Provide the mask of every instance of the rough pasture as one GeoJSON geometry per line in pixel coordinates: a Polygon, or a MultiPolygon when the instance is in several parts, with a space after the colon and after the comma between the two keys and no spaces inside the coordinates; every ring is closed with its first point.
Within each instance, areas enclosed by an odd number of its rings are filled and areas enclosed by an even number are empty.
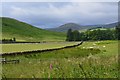
{"type": "Polygon", "coordinates": [[[118,76],[118,59],[117,47],[116,45],[118,44],[117,41],[100,41],[99,43],[97,42],[86,42],[79,46],[74,48],[70,48],[59,50],[52,51],[48,52],[41,52],[44,54],[32,54],[28,55],[10,56],[6,56],[7,59],[19,59],[21,62],[18,64],[3,64],[3,72],[2,76],[4,77],[11,78],[117,78],[118,76]],[[112,50],[111,48],[112,46],[112,50]]]}

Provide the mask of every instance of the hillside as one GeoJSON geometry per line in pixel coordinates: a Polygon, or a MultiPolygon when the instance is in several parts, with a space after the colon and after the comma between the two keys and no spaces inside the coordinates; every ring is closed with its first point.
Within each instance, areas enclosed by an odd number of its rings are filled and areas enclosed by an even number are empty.
{"type": "Polygon", "coordinates": [[[116,23],[105,24],[97,25],[85,25],[84,27],[92,27],[93,26],[95,28],[96,27],[100,27],[109,28],[113,28],[117,26],[118,24],[118,22],[114,22],[116,23]]]}
{"type": "Polygon", "coordinates": [[[118,23],[117,22],[115,23],[106,24],[96,25],[81,25],[73,23],[69,23],[62,25],[59,27],[55,28],[51,28],[47,29],[47,30],[59,32],[67,32],[67,30],[71,28],[73,30],[77,30],[81,31],[89,29],[102,27],[107,28],[112,28],[116,27],[118,23]]]}
{"type": "Polygon", "coordinates": [[[6,38],[9,39],[7,38],[11,38],[15,37],[17,39],[15,40],[24,41],[58,41],[65,40],[65,36],[66,37],[64,33],[61,33],[49,31],[38,28],[26,23],[10,18],[2,17],[1,16],[0,21],[2,18],[2,39],[6,38]]]}
{"type": "Polygon", "coordinates": [[[68,31],[68,29],[72,28],[70,29],[75,30],[83,29],[83,27],[75,23],[68,23],[63,25],[62,25],[56,28],[51,28],[47,29],[47,30],[59,32],[64,32],[68,31]]]}

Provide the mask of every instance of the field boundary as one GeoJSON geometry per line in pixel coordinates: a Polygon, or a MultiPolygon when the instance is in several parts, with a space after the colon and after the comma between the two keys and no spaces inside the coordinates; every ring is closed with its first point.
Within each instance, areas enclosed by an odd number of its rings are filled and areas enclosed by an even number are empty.
{"type": "Polygon", "coordinates": [[[35,50],[29,51],[25,51],[21,52],[23,51],[19,52],[14,52],[6,53],[2,53],[0,56],[15,55],[13,56],[18,55],[27,54],[38,53],[52,51],[59,50],[69,48],[73,48],[78,46],[82,44],[83,42],[83,41],[79,43],[74,45],[62,47],[60,48],[47,49],[41,50],[35,50]]]}

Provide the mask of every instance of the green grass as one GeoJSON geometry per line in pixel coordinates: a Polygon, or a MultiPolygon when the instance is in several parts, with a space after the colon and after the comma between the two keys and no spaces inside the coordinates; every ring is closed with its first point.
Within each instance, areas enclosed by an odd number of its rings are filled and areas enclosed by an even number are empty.
{"type": "Polygon", "coordinates": [[[80,42],[49,42],[45,43],[39,43],[35,44],[37,43],[32,44],[34,43],[30,44],[1,44],[2,46],[2,52],[4,53],[17,52],[26,51],[39,50],[50,49],[55,48],[59,48],[71,45],[77,44],[80,42]]]}
{"type": "Polygon", "coordinates": [[[2,26],[1,25],[0,27],[2,27],[2,36],[3,40],[4,38],[7,39],[15,37],[17,40],[18,41],[64,41],[66,37],[66,34],[62,33],[54,32],[45,30],[38,28],[26,23],[16,20],[15,19],[2,17],[1,19],[0,17],[0,21],[2,18],[2,26]]]}
{"type": "Polygon", "coordinates": [[[60,50],[49,52],[44,52],[40,54],[23,55],[13,56],[6,56],[7,59],[19,59],[21,62],[18,64],[3,64],[3,72],[2,76],[4,77],[11,78],[117,78],[118,76],[118,59],[117,55],[118,53],[116,50],[118,49],[114,46],[118,44],[118,42],[116,41],[102,41],[98,43],[96,42],[86,42],[82,45],[78,47],[74,48],[60,50]],[[96,43],[96,45],[92,49],[94,43],[96,43]],[[106,50],[105,52],[102,50],[106,50]],[[103,55],[104,53],[105,55],[105,56],[103,55]],[[107,47],[102,47],[105,46],[107,47]],[[112,46],[112,50],[111,48],[112,46]]]}
{"type": "Polygon", "coordinates": [[[86,43],[79,47],[84,48],[91,48],[89,47],[97,48],[101,50],[102,54],[99,55],[106,56],[104,55],[108,56],[117,55],[118,53],[118,41],[110,40],[106,40],[108,41],[102,41],[88,42],[84,42],[86,43]]]}

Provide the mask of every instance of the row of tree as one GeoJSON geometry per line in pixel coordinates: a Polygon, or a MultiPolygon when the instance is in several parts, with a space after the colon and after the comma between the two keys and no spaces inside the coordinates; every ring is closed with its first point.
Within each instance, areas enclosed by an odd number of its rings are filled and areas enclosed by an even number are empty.
{"type": "Polygon", "coordinates": [[[67,37],[66,41],[79,41],[80,39],[80,35],[79,31],[75,30],[76,31],[72,31],[72,29],[69,29],[67,33],[67,37]]]}
{"type": "Polygon", "coordinates": [[[116,29],[110,29],[102,30],[98,29],[94,30],[88,30],[84,32],[80,32],[76,30],[74,31],[71,30],[73,29],[69,29],[67,33],[67,37],[66,41],[80,41],[85,40],[83,41],[92,40],[113,40],[118,39],[119,34],[117,33],[120,33],[120,29],[119,31],[116,27],[116,29]]]}

